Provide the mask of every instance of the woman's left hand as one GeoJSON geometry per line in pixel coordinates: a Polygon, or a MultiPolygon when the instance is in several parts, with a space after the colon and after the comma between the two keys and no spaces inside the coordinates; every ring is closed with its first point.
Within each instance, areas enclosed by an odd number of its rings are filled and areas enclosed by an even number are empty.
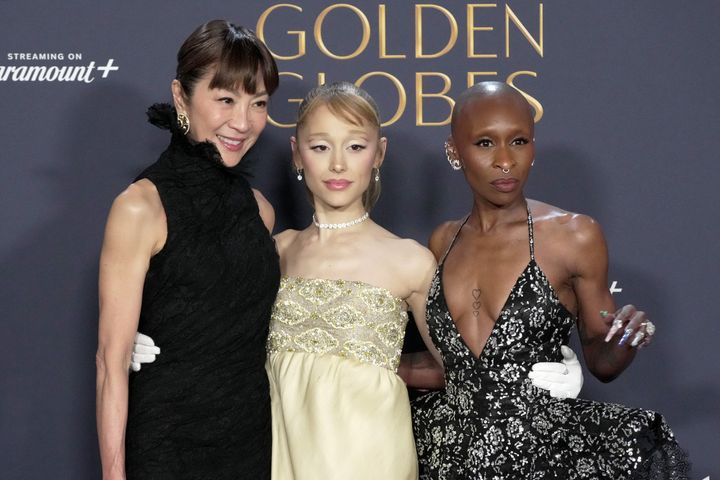
{"type": "Polygon", "coordinates": [[[617,345],[626,345],[632,348],[641,348],[649,345],[656,330],[655,326],[647,317],[644,311],[639,311],[632,305],[626,305],[614,313],[600,312],[601,316],[611,325],[609,330],[605,338],[605,342],[610,342],[615,337],[620,337],[617,341],[617,345]]]}

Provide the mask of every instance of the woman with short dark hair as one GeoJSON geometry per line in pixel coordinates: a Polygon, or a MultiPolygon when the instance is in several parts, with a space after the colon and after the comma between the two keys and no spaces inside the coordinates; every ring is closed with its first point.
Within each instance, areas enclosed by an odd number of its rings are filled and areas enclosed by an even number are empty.
{"type": "Polygon", "coordinates": [[[275,213],[259,191],[251,189],[239,165],[266,125],[268,98],[278,86],[277,68],[269,51],[251,31],[217,19],[202,25],[185,40],[178,54],[177,77],[172,83],[173,105],[155,105],[147,112],[152,124],[172,131],[170,146],[114,202],[108,218],[100,263],[100,307],[97,361],[97,417],[103,478],[164,478],[261,479],[270,477],[271,434],[269,388],[264,366],[270,312],[279,282],[278,259],[270,233],[275,213]],[[134,334],[138,327],[161,343],[164,349],[153,369],[127,379],[134,334]]]}

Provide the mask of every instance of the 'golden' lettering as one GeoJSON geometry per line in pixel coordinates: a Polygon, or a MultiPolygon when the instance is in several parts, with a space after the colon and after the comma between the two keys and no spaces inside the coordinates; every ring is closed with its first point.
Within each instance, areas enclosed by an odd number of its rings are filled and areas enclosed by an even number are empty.
{"type": "Polygon", "coordinates": [[[510,58],[510,28],[509,23],[512,21],[535,50],[543,58],[544,23],[543,18],[543,4],[539,3],[539,42],[534,39],[527,29],[512,10],[509,5],[506,5],[505,24],[505,42],[506,58],[510,58]]]}
{"type": "Polygon", "coordinates": [[[366,48],[369,42],[371,29],[369,21],[363,12],[355,6],[348,4],[334,4],[324,9],[317,18],[314,25],[314,36],[319,49],[326,55],[331,58],[339,60],[346,60],[354,58],[361,54],[366,48]],[[329,13],[338,8],[346,8],[351,11],[360,19],[363,31],[361,42],[357,49],[349,55],[338,55],[331,52],[327,47],[324,42],[322,34],[322,28],[325,18],[329,13]]]}
{"type": "Polygon", "coordinates": [[[386,6],[383,4],[378,5],[379,27],[379,59],[400,58],[406,58],[406,54],[388,54],[387,51],[386,11],[386,6]]]}
{"type": "Polygon", "coordinates": [[[467,58],[497,58],[497,54],[481,53],[475,53],[475,37],[474,32],[479,31],[492,31],[495,29],[490,26],[483,26],[479,27],[475,26],[475,16],[474,12],[476,8],[496,8],[498,4],[467,4],[467,58]]]}
{"type": "Polygon", "coordinates": [[[286,32],[291,35],[297,35],[298,43],[297,53],[290,55],[283,56],[271,51],[265,37],[264,30],[268,16],[275,10],[282,7],[289,8],[302,12],[302,8],[296,5],[290,4],[277,4],[270,7],[263,12],[259,18],[256,25],[256,30],[258,37],[268,48],[276,59],[281,60],[291,60],[299,58],[305,55],[306,49],[305,32],[303,31],[290,30],[286,32]]]}
{"type": "Polygon", "coordinates": [[[417,4],[415,7],[415,58],[437,58],[442,56],[452,49],[456,42],[458,35],[458,25],[456,20],[450,11],[438,5],[430,4],[417,4]],[[428,8],[440,11],[445,16],[449,23],[450,27],[450,37],[444,48],[437,52],[432,54],[425,54],[423,51],[423,9],[428,8]]]}

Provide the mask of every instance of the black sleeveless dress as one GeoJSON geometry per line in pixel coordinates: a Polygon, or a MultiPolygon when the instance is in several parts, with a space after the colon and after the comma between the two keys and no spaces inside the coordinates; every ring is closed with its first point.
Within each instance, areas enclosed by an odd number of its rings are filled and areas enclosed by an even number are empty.
{"type": "Polygon", "coordinates": [[[427,306],[427,318],[430,334],[444,361],[446,390],[430,393],[413,402],[413,422],[422,479],[482,479],[486,480],[593,479],[686,479],[689,469],[686,455],[679,447],[661,415],[655,412],[581,399],[554,399],[546,391],[533,386],[527,375],[535,362],[561,361],[560,345],[567,343],[575,318],[559,301],[549,282],[535,260],[532,216],[528,210],[530,261],[516,282],[478,359],[465,344],[450,315],[443,292],[442,275],[444,261],[462,228],[457,232],[439,265],[432,283],[427,306]]]}
{"type": "Polygon", "coordinates": [[[130,376],[128,417],[126,437],[126,467],[128,479],[269,479],[271,463],[271,427],[269,386],[264,366],[271,308],[279,286],[279,265],[274,243],[261,218],[250,186],[244,177],[222,165],[218,151],[211,143],[191,143],[175,127],[175,111],[167,105],[154,105],[148,112],[152,124],[173,130],[171,143],[156,163],[145,170],[137,179],[147,178],[157,187],[167,218],[167,240],[162,250],[151,259],[144,286],[139,331],[151,336],[163,350],[155,363],[144,366],[141,372],[130,376]]]}

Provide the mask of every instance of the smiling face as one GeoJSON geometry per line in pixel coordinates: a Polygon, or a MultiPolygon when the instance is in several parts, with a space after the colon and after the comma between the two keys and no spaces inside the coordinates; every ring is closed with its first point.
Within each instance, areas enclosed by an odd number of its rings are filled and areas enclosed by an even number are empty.
{"type": "Polygon", "coordinates": [[[178,80],[173,81],[172,86],[173,97],[177,111],[186,113],[190,121],[189,137],[196,142],[210,141],[216,146],[225,165],[231,167],[237,165],[250,148],[254,145],[267,122],[267,105],[269,96],[265,89],[261,75],[256,81],[256,93],[252,94],[246,92],[241,88],[234,90],[219,88],[210,88],[210,84],[215,72],[209,70],[196,84],[190,97],[186,97],[178,80]]]}
{"type": "Polygon", "coordinates": [[[333,114],[326,105],[319,105],[310,112],[297,132],[297,137],[291,137],[294,167],[304,170],[305,183],[312,194],[316,212],[331,209],[364,212],[363,195],[373,178],[373,170],[379,167],[383,159],[387,140],[379,135],[378,128],[365,122],[356,125],[338,115],[333,114]]]}
{"type": "Polygon", "coordinates": [[[507,205],[522,197],[525,184],[534,158],[534,124],[531,111],[524,99],[513,94],[498,93],[489,95],[478,95],[465,100],[461,109],[453,119],[453,131],[450,141],[450,153],[460,159],[463,165],[466,179],[476,197],[498,206],[507,205]]]}

